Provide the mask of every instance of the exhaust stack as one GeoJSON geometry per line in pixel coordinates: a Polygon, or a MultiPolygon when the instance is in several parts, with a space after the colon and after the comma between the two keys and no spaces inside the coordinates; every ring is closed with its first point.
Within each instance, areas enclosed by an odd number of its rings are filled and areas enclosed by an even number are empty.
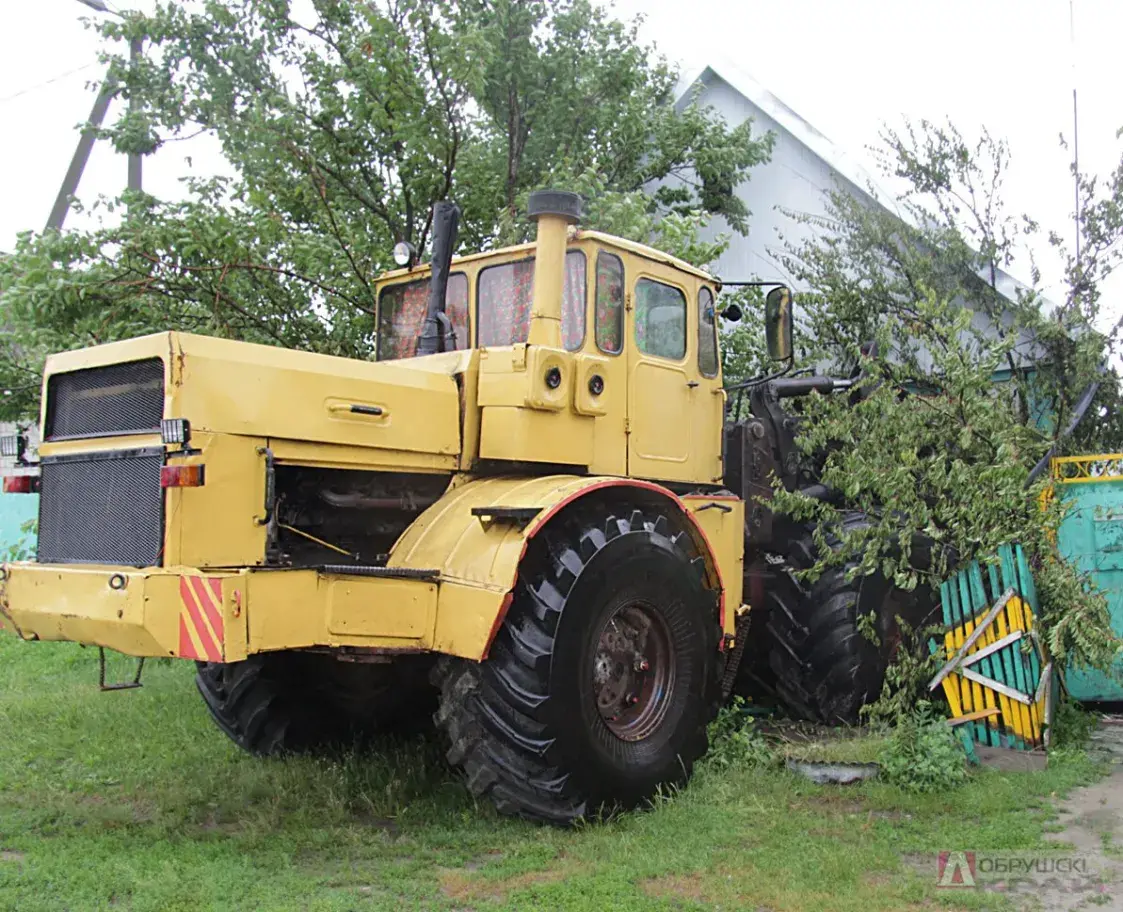
{"type": "Polygon", "coordinates": [[[577,193],[555,190],[540,190],[529,194],[528,215],[537,222],[537,248],[535,258],[532,307],[528,344],[561,349],[561,303],[563,288],[568,225],[577,223],[582,215],[582,198],[577,193]]]}
{"type": "Polygon", "coordinates": [[[416,351],[417,356],[455,350],[456,346],[455,332],[445,312],[446,296],[452,257],[456,244],[460,211],[457,205],[450,201],[439,201],[433,207],[433,224],[431,274],[428,307],[416,351]]]}

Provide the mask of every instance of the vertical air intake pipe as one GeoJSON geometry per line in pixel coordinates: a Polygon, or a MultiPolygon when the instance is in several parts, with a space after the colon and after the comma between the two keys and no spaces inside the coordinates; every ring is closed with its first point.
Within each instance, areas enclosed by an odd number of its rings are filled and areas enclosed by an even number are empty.
{"type": "Polygon", "coordinates": [[[528,344],[561,349],[561,302],[563,290],[568,225],[577,223],[582,215],[582,198],[576,193],[554,190],[540,190],[529,194],[528,215],[537,222],[537,242],[534,275],[532,308],[528,344]]]}

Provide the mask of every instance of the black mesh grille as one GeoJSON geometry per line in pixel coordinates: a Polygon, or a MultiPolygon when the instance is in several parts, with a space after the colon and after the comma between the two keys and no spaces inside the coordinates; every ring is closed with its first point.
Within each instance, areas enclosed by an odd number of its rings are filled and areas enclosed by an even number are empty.
{"type": "Polygon", "coordinates": [[[51,440],[85,437],[96,437],[159,430],[163,410],[164,382],[163,362],[158,358],[87,369],[54,375],[48,379],[46,429],[46,439],[51,440]]]}
{"type": "Polygon", "coordinates": [[[156,448],[56,457],[42,460],[42,481],[39,505],[38,560],[43,563],[107,563],[142,567],[159,565],[163,533],[163,502],[160,474],[164,459],[163,449],[156,448]]]}

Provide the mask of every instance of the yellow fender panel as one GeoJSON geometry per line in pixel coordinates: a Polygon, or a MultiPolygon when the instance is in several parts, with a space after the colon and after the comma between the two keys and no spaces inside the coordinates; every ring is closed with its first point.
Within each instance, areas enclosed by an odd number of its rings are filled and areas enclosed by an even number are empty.
{"type": "MultiPolygon", "coordinates": [[[[556,513],[579,498],[608,487],[630,487],[659,495],[682,514],[697,546],[706,561],[708,586],[718,593],[723,625],[729,612],[725,612],[727,590],[714,548],[689,507],[676,494],[657,484],[625,478],[557,475],[531,478],[500,477],[474,480],[454,486],[442,499],[425,511],[394,545],[387,566],[440,571],[437,613],[432,650],[480,660],[485,658],[512,599],[519,566],[529,543],[556,513]]],[[[735,597],[740,599],[740,580],[738,576],[735,597]]],[[[738,542],[743,533],[737,529],[738,542]]]]}

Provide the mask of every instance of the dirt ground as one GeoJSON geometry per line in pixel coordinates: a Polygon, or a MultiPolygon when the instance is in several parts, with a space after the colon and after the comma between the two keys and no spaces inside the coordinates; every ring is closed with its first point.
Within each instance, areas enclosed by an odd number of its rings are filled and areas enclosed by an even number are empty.
{"type": "Polygon", "coordinates": [[[1001,890],[1013,896],[1016,908],[1028,910],[1123,910],[1123,718],[1109,716],[1093,736],[1092,753],[1113,766],[1111,774],[1092,786],[1075,790],[1059,805],[1061,830],[1049,836],[1051,840],[1072,845],[1072,859],[1084,858],[1084,871],[1036,875],[1031,879],[1009,884],[994,884],[992,888],[1001,890]]]}

